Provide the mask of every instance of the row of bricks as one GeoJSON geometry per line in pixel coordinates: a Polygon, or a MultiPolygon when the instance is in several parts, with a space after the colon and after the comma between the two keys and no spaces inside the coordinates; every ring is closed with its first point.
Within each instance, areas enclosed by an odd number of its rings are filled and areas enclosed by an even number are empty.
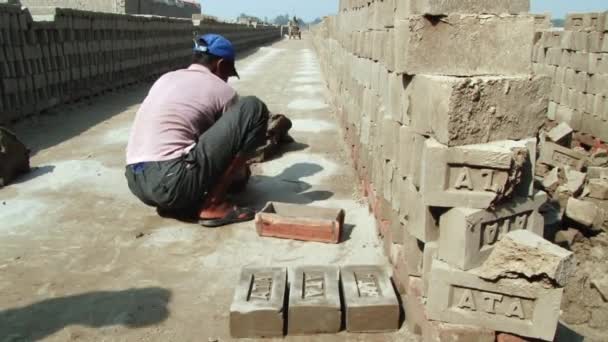
{"type": "Polygon", "coordinates": [[[536,63],[557,67],[571,68],[577,71],[593,74],[608,74],[608,53],[591,53],[570,51],[557,48],[551,48],[547,49],[542,48],[534,50],[532,61],[536,63]]]}
{"type": "MultiPolygon", "coordinates": [[[[555,103],[564,105],[578,111],[599,117],[604,121],[608,121],[608,98],[602,95],[595,95],[581,92],[562,84],[553,84],[550,100],[555,103]]],[[[549,106],[549,113],[552,112],[550,104],[549,106]]]]}
{"type": "MultiPolygon", "coordinates": [[[[464,285],[437,279],[437,271],[432,272],[433,259],[442,260],[441,268],[461,277],[477,278],[463,271],[479,265],[490,253],[494,244],[510,231],[521,229],[529,230],[539,235],[543,234],[543,219],[537,210],[546,200],[545,194],[539,193],[534,200],[522,199],[503,205],[492,211],[457,208],[447,211],[438,211],[424,206],[419,199],[421,195],[416,192],[416,187],[405,178],[406,187],[413,196],[406,196],[400,201],[412,210],[406,215],[407,219],[403,220],[403,214],[391,208],[393,204],[383,199],[377,200],[381,203],[375,211],[383,221],[379,225],[384,238],[386,251],[395,267],[394,274],[398,285],[404,284],[399,280],[417,277],[424,280],[424,290],[420,289],[420,295],[433,300],[439,308],[435,313],[434,319],[461,324],[483,324],[486,328],[465,327],[460,326],[459,333],[468,333],[475,336],[481,335],[490,340],[493,335],[492,329],[551,339],[557,324],[559,310],[552,310],[553,306],[549,301],[540,300],[535,308],[521,316],[511,317],[504,313],[480,310],[473,313],[475,317],[464,321],[463,317],[447,318],[436,313],[450,310],[451,299],[429,293],[429,283],[433,283],[433,291],[439,287],[443,290],[464,285]],[[551,323],[539,324],[548,311],[551,323]],[[501,323],[495,324],[488,320],[488,314],[492,314],[501,323]],[[419,239],[413,234],[426,238],[428,242],[419,239]],[[476,222],[473,227],[469,222],[476,222]]],[[[511,300],[518,286],[499,288],[495,283],[480,282],[478,291],[497,293],[506,301],[511,300]]],[[[410,324],[418,322],[415,315],[408,311],[409,293],[406,302],[406,313],[407,321],[413,331],[418,331],[410,324]]],[[[432,339],[426,334],[437,335],[437,323],[426,322],[433,325],[432,332],[423,332],[426,341],[441,341],[441,339],[432,339]]],[[[559,302],[560,290],[549,291],[551,299],[559,302]]],[[[368,190],[368,195],[374,196],[375,190],[368,190]]],[[[539,296],[549,295],[545,293],[539,296]]]]}
{"type": "MultiPolygon", "coordinates": [[[[66,95],[71,95],[82,87],[82,82],[89,83],[88,90],[92,89],[96,83],[100,83],[102,90],[131,83],[126,81],[128,79],[127,75],[139,75],[140,79],[143,74],[152,77],[164,72],[180,67],[186,66],[190,57],[169,59],[159,62],[136,66],[137,63],[132,63],[131,67],[122,69],[120,72],[110,72],[103,67],[110,67],[102,64],[96,69],[84,69],[74,68],[60,72],[55,72],[40,74],[18,78],[3,78],[0,87],[0,97],[5,98],[4,102],[6,111],[10,109],[15,110],[24,103],[18,99],[23,99],[23,101],[33,101],[29,99],[27,93],[41,91],[50,91],[50,89],[61,89],[60,92],[66,95]]],[[[92,94],[87,93],[87,96],[92,94]]]]}
{"type": "MultiPolygon", "coordinates": [[[[110,53],[72,55],[65,57],[40,58],[23,60],[16,62],[0,62],[0,75],[2,79],[20,78],[39,73],[51,73],[50,78],[54,72],[61,73],[75,70],[84,75],[81,77],[95,76],[99,73],[110,72],[119,72],[123,70],[156,62],[160,62],[180,57],[189,57],[191,54],[191,49],[176,48],[166,52],[150,51],[146,56],[136,52],[124,52],[119,55],[110,53]]],[[[9,93],[15,91],[8,88],[4,88],[4,92],[9,93]]],[[[64,81],[69,81],[70,77],[64,77],[64,81]]],[[[80,76],[71,78],[76,81],[80,76]]]]}
{"type": "MultiPolygon", "coordinates": [[[[498,0],[490,2],[483,0],[478,0],[462,2],[450,1],[418,0],[399,1],[401,0],[347,1],[345,0],[340,2],[340,14],[338,18],[355,30],[380,29],[394,26],[394,21],[406,19],[412,15],[428,15],[471,14],[517,14],[529,12],[530,4],[529,0],[498,0]]],[[[541,21],[547,21],[546,16],[542,16],[541,21]]]]}
{"type": "Polygon", "coordinates": [[[350,30],[340,26],[336,18],[323,22],[321,29],[328,38],[337,40],[342,47],[358,56],[379,61],[390,71],[409,74],[433,74],[459,76],[486,75],[514,75],[529,74],[531,70],[531,59],[534,43],[534,17],[529,15],[509,16],[452,15],[444,19],[436,21],[429,17],[418,15],[396,22],[395,27],[378,30],[350,30]],[[482,50],[478,47],[487,42],[482,50]],[[478,52],[471,55],[470,51],[478,52]]]}
{"type": "MultiPolygon", "coordinates": [[[[175,68],[167,68],[166,64],[161,66],[150,66],[146,68],[138,68],[123,72],[114,76],[106,75],[73,81],[69,83],[58,84],[42,88],[5,95],[0,98],[0,123],[7,123],[46,110],[63,103],[69,103],[113,89],[143,81],[141,75],[153,68],[160,74],[175,68]]],[[[150,77],[157,76],[152,74],[150,77]]]]}
{"type": "Polygon", "coordinates": [[[592,74],[582,71],[576,71],[575,69],[567,67],[559,67],[537,63],[532,66],[536,75],[545,75],[551,78],[554,84],[567,87],[575,90],[579,92],[595,95],[608,96],[608,73],[601,73],[592,74]]]}
{"type": "MultiPolygon", "coordinates": [[[[537,210],[547,197],[542,193],[537,194],[533,200],[523,198],[500,206],[493,210],[473,210],[462,208],[439,211],[423,205],[422,195],[408,179],[401,179],[406,185],[406,190],[399,189],[398,194],[409,193],[400,201],[410,211],[404,215],[393,208],[395,199],[380,199],[380,217],[389,218],[383,235],[392,237],[386,247],[387,255],[391,255],[391,247],[401,247],[403,253],[400,257],[391,259],[396,267],[395,276],[398,280],[399,268],[404,268],[412,271],[406,274],[423,278],[426,284],[424,292],[428,291],[428,284],[432,282],[434,289],[439,286],[446,290],[463,284],[446,282],[440,285],[431,271],[432,259],[446,260],[441,268],[469,279],[477,277],[461,271],[478,266],[490,253],[494,244],[506,233],[514,230],[525,229],[542,236],[543,232],[543,219],[537,210]],[[469,222],[476,222],[473,227],[469,222]],[[426,243],[415,236],[420,236],[426,243]]],[[[504,313],[485,311],[481,309],[466,321],[459,317],[446,318],[435,311],[435,319],[459,323],[484,324],[492,329],[503,330],[535,337],[542,337],[548,340],[552,338],[558,318],[559,310],[553,310],[551,299],[560,302],[561,290],[553,290],[539,296],[549,295],[551,300],[546,301],[546,297],[539,301],[537,306],[523,316],[514,318],[504,313]],[[548,312],[552,323],[539,324],[548,312]],[[491,315],[500,323],[494,324],[487,318],[491,315]],[[528,329],[532,325],[536,329],[528,329]]],[[[518,286],[514,286],[505,292],[505,287],[498,288],[494,283],[481,283],[477,291],[496,293],[509,302],[516,293],[518,286]]],[[[437,301],[441,312],[450,309],[447,298],[425,294],[437,301]]],[[[491,341],[492,330],[469,327],[465,331],[480,333],[491,341]]],[[[408,304],[406,302],[406,315],[409,323],[416,318],[407,310],[408,304]]],[[[389,172],[386,164],[381,164],[381,172],[385,174],[389,172]]],[[[426,169],[433,169],[434,165],[428,165],[425,160],[426,169]]],[[[428,151],[421,154],[429,157],[428,151]]],[[[371,189],[368,194],[377,192],[371,189]]],[[[462,158],[454,157],[460,162],[462,158]]]]}
{"type": "Polygon", "coordinates": [[[592,12],[590,13],[571,13],[566,16],[565,28],[566,30],[579,31],[604,32],[608,32],[608,12],[592,12]]]}
{"type": "MultiPolygon", "coordinates": [[[[480,240],[495,236],[497,240],[504,233],[522,227],[542,233],[542,218],[537,211],[543,197],[532,200],[524,197],[520,203],[512,202],[504,204],[505,210],[498,220],[493,220],[498,215],[481,204],[483,193],[494,187],[493,181],[501,177],[483,177],[484,170],[500,168],[497,164],[491,166],[483,161],[497,160],[489,155],[492,144],[449,148],[441,145],[423,135],[412,132],[414,137],[421,141],[421,151],[395,150],[394,146],[409,148],[417,143],[396,143],[394,131],[407,133],[408,128],[393,120],[390,112],[388,120],[381,110],[382,105],[391,105],[377,99],[382,91],[367,90],[370,84],[372,90],[376,75],[372,66],[371,77],[363,76],[362,83],[345,74],[328,60],[321,58],[332,92],[339,95],[337,102],[351,137],[350,141],[358,171],[374,185],[372,197],[381,197],[377,202],[388,203],[383,206],[390,213],[381,216],[385,218],[393,214],[397,218],[391,218],[389,226],[398,234],[416,236],[412,244],[416,246],[441,239],[440,228],[432,226],[432,222],[455,220],[444,227],[461,226],[453,235],[446,234],[443,249],[453,268],[474,267],[475,262],[483,261],[480,251],[496,241],[480,245],[480,240]],[[411,158],[415,174],[418,169],[418,177],[395,175],[395,170],[401,172],[399,158],[404,155],[411,158]],[[468,227],[466,223],[480,216],[486,228],[477,227],[471,231],[479,235],[464,236],[468,227]],[[432,206],[454,208],[442,213],[433,212],[432,206]],[[453,246],[453,241],[468,241],[469,245],[453,246]],[[513,209],[507,205],[523,210],[513,215],[513,209]],[[458,183],[458,179],[467,181],[466,187],[458,183]],[[474,207],[478,205],[482,207],[476,210],[459,206],[474,207]],[[466,217],[472,211],[477,211],[476,215],[466,217]],[[468,252],[473,258],[465,261],[468,252]],[[482,170],[478,175],[470,170],[482,170]],[[404,182],[405,190],[397,185],[404,182]],[[491,178],[489,185],[483,181],[491,178]],[[351,98],[363,98],[353,102],[351,98]],[[479,159],[469,157],[476,154],[479,159]]],[[[416,88],[419,79],[429,83],[428,88],[420,87],[424,91],[412,93],[409,97],[410,105],[416,101],[422,106],[409,106],[417,110],[430,106],[427,112],[432,113],[438,109],[433,99],[421,102],[434,94],[445,79],[434,79],[426,75],[416,75],[408,80],[408,88],[416,88]]],[[[552,331],[549,323],[547,330],[530,331],[528,326],[542,326],[539,322],[540,316],[535,317],[518,317],[514,321],[501,316],[495,320],[511,325],[513,330],[531,335],[547,337],[552,331]]],[[[342,62],[349,55],[332,39],[315,43],[322,56],[337,55],[342,62]]],[[[486,285],[481,294],[486,291],[512,297],[515,292],[505,293],[486,285]]],[[[535,160],[536,141],[531,140],[528,148],[531,160],[535,160]]],[[[553,326],[557,324],[559,310],[554,310],[550,313],[553,326]]],[[[428,297],[432,300],[450,302],[442,295],[428,297]]],[[[450,121],[428,116],[423,116],[425,121],[450,121]]],[[[403,241],[404,249],[414,251],[415,247],[403,241]]],[[[527,183],[525,196],[531,189],[531,180],[527,183]]],[[[441,100],[445,103],[455,99],[448,96],[441,100]]],[[[539,92],[532,100],[543,98],[539,92]]],[[[384,235],[392,235],[393,231],[387,229],[384,235]]],[[[416,110],[407,112],[411,116],[416,115],[416,110]]],[[[414,257],[407,257],[406,261],[415,261],[414,257]]],[[[380,75],[380,84],[387,80],[380,75]]],[[[487,322],[487,317],[478,317],[482,321],[487,322]]],[[[533,170],[527,170],[523,172],[533,174],[533,170]]],[[[451,284],[441,289],[450,289],[451,284]]],[[[521,83],[533,84],[529,80],[521,83]]]]}
{"type": "MultiPolygon", "coordinates": [[[[78,41],[87,41],[94,40],[98,41],[109,40],[114,41],[139,39],[143,41],[155,38],[166,39],[189,36],[193,30],[192,28],[187,29],[164,31],[149,31],[145,30],[131,31],[91,30],[58,30],[54,28],[42,28],[34,27],[27,30],[12,30],[0,29],[0,44],[5,45],[21,45],[43,43],[60,43],[78,41]]],[[[226,31],[227,35],[233,32],[245,33],[249,31],[226,31]]]]}
{"type": "Polygon", "coordinates": [[[286,268],[243,268],[230,310],[230,329],[232,337],[241,338],[270,337],[283,336],[285,325],[288,334],[301,335],[324,333],[338,333],[342,325],[342,307],[344,306],[345,325],[348,332],[378,332],[398,330],[401,308],[392,283],[386,271],[380,266],[348,266],[339,268],[335,266],[301,266],[292,270],[288,279],[286,268]],[[288,292],[289,298],[285,300],[288,292]]]}
{"type": "MultiPolygon", "coordinates": [[[[573,129],[579,132],[589,134],[603,141],[608,141],[608,120],[605,119],[605,115],[601,117],[581,110],[571,108],[570,106],[552,101],[549,105],[548,118],[561,123],[566,123],[573,129]]],[[[604,101],[604,106],[606,105],[606,101],[604,101]]]]}
{"type": "Polygon", "coordinates": [[[133,48],[126,42],[114,45],[118,48],[107,49],[99,47],[99,44],[86,44],[88,43],[79,44],[71,43],[47,45],[31,45],[20,47],[9,47],[3,46],[4,50],[0,52],[0,63],[5,62],[24,63],[31,60],[50,60],[54,58],[67,58],[98,55],[106,57],[110,57],[118,62],[122,59],[134,58],[143,55],[165,54],[170,53],[187,51],[191,51],[191,44],[187,41],[181,41],[177,40],[164,45],[158,45],[150,47],[133,48]]]}
{"type": "MultiPolygon", "coordinates": [[[[75,101],[101,92],[152,78],[168,71],[187,66],[190,60],[191,52],[190,44],[174,43],[162,49],[166,51],[150,49],[137,50],[133,49],[109,53],[75,53],[62,56],[62,51],[51,52],[52,48],[42,49],[42,58],[39,51],[33,54],[34,58],[24,59],[8,62],[4,51],[20,51],[19,57],[23,57],[23,47],[0,51],[5,61],[0,61],[0,109],[2,113],[0,123],[6,123],[42,111],[62,103],[75,101]],[[52,54],[58,54],[53,58],[52,54]]],[[[237,51],[242,51],[280,38],[278,31],[260,30],[257,35],[246,35],[233,40],[237,51]]]]}
{"type": "Polygon", "coordinates": [[[608,33],[576,31],[568,31],[548,30],[546,31],[539,31],[538,34],[540,35],[539,42],[540,47],[547,48],[560,48],[560,49],[594,53],[604,52],[608,52],[608,33]]]}
{"type": "MultiPolygon", "coordinates": [[[[337,86],[330,85],[335,92],[349,94],[347,102],[341,105],[351,107],[350,113],[358,113],[377,124],[382,121],[374,118],[388,117],[420,134],[431,135],[441,143],[452,146],[481,143],[489,140],[520,139],[535,135],[535,129],[544,122],[547,102],[538,100],[549,95],[550,89],[550,79],[546,77],[513,76],[473,77],[468,78],[426,75],[406,76],[388,70],[381,63],[365,58],[360,58],[346,51],[334,40],[327,40],[327,48],[322,51],[324,57],[334,56],[343,62],[339,65],[332,66],[332,72],[338,75],[337,86]],[[463,123],[456,103],[471,109],[466,113],[470,119],[463,123]],[[476,101],[467,94],[476,90],[485,95],[476,101]],[[505,117],[512,117],[522,123],[519,127],[513,127],[505,117]],[[459,130],[469,131],[467,135],[454,134],[459,130]],[[506,86],[510,87],[510,92],[505,94],[502,90],[506,86]],[[493,108],[495,116],[490,113],[487,108],[493,108]],[[524,125],[521,116],[526,119],[524,125]],[[482,127],[481,122],[488,124],[482,127]]],[[[370,133],[368,122],[362,125],[362,119],[357,117],[352,118],[358,129],[363,129],[366,143],[370,133]]]]}
{"type": "MultiPolygon", "coordinates": [[[[54,50],[47,47],[37,48],[31,46],[21,49],[5,49],[7,56],[0,52],[0,75],[3,79],[17,78],[35,73],[70,70],[80,70],[84,77],[93,76],[105,72],[119,72],[125,69],[141,66],[150,63],[157,62],[178,57],[187,57],[192,54],[189,45],[179,44],[169,45],[162,50],[154,49],[129,49],[112,53],[108,52],[102,53],[89,53],[85,45],[77,45],[80,49],[79,54],[71,53],[75,44],[66,44],[64,49],[53,46],[54,50]]],[[[273,36],[247,37],[235,41],[239,47],[261,39],[265,41],[273,36]]],[[[9,89],[5,87],[5,92],[14,92],[9,89]]]]}

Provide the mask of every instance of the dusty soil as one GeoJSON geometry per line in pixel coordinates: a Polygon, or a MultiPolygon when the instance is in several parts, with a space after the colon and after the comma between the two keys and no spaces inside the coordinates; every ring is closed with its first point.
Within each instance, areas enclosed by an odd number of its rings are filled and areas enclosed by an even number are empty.
{"type": "Polygon", "coordinates": [[[562,303],[562,320],[575,330],[594,341],[608,341],[608,298],[602,298],[598,290],[592,285],[592,281],[608,274],[608,233],[603,233],[594,237],[585,238],[573,245],[572,249],[578,262],[576,271],[566,287],[562,303]]]}

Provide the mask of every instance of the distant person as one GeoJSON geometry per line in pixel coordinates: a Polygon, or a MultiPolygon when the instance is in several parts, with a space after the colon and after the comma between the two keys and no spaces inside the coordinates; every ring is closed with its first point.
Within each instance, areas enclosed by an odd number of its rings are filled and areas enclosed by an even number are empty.
{"type": "Polygon", "coordinates": [[[232,205],[225,199],[229,188],[248,179],[248,169],[246,162],[256,149],[265,143],[269,113],[266,105],[256,97],[239,98],[235,90],[227,83],[229,77],[238,76],[235,66],[235,51],[231,42],[216,33],[196,37],[191,67],[163,75],[152,87],[136,115],[127,147],[126,165],[126,176],[130,190],[144,203],[157,208],[160,215],[197,218],[202,226],[215,227],[253,219],[255,214],[253,210],[232,205]]]}

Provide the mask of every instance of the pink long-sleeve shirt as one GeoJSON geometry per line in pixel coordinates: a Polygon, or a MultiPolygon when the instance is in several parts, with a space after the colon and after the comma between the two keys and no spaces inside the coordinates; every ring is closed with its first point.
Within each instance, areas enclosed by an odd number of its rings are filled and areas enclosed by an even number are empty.
{"type": "Polygon", "coordinates": [[[171,160],[187,154],[194,146],[202,133],[209,129],[226,109],[236,101],[237,93],[232,87],[201,65],[193,64],[189,68],[167,73],[157,80],[137,112],[134,123],[131,129],[126,155],[127,165],[148,162],[171,160]]]}

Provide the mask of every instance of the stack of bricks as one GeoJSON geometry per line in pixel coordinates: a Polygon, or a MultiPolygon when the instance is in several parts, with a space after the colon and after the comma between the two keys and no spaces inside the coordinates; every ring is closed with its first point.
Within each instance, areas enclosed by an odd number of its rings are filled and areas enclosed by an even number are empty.
{"type": "Polygon", "coordinates": [[[28,11],[17,6],[0,4],[0,125],[26,116],[38,113],[62,103],[67,103],[141,81],[151,80],[166,72],[187,66],[191,60],[193,34],[211,32],[223,34],[233,41],[238,52],[280,39],[279,29],[274,27],[251,28],[244,25],[209,23],[193,26],[192,21],[160,17],[134,16],[80,11],[69,9],[54,9],[53,21],[33,21],[28,11]]]}
{"type": "Polygon", "coordinates": [[[550,29],[539,32],[533,53],[534,71],[538,74],[551,76],[553,82],[548,113],[548,119],[566,123],[576,131],[591,135],[604,141],[608,142],[608,12],[600,13],[568,14],[564,30],[550,29]]]}
{"type": "MultiPolygon", "coordinates": [[[[111,13],[117,14],[148,15],[154,15],[181,18],[191,18],[193,14],[199,14],[201,11],[200,5],[193,2],[173,1],[172,3],[162,0],[19,0],[22,5],[28,7],[31,11],[32,15],[39,16],[48,16],[54,13],[55,8],[69,8],[87,11],[111,13]]],[[[8,1],[6,0],[0,0],[0,3],[8,1]]]]}
{"type": "Polygon", "coordinates": [[[535,137],[545,120],[551,81],[548,77],[532,75],[532,55],[536,17],[528,14],[529,1],[341,0],[339,15],[325,19],[313,32],[315,45],[340,119],[364,190],[376,219],[386,252],[394,267],[394,279],[406,302],[406,319],[412,331],[423,335],[425,341],[456,340],[494,341],[496,331],[552,341],[557,326],[563,285],[551,284],[546,292],[543,283],[518,279],[514,280],[486,281],[477,273],[502,238],[512,231],[525,230],[536,236],[543,236],[544,221],[538,210],[546,200],[546,194],[534,192],[533,183],[537,144],[535,137]]]}

